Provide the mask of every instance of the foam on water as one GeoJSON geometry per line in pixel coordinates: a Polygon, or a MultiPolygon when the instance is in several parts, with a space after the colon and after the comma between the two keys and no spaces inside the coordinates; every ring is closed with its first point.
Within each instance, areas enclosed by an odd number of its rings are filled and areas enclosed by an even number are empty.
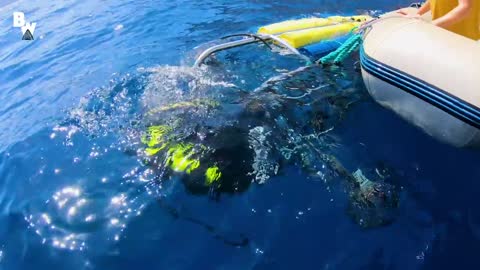
{"type": "Polygon", "coordinates": [[[269,178],[277,174],[279,169],[279,164],[278,164],[270,159],[269,155],[272,150],[272,146],[270,144],[267,137],[271,135],[271,131],[266,131],[264,127],[259,126],[252,128],[249,132],[249,147],[255,152],[254,161],[252,165],[254,180],[261,184],[265,183],[269,178]]]}

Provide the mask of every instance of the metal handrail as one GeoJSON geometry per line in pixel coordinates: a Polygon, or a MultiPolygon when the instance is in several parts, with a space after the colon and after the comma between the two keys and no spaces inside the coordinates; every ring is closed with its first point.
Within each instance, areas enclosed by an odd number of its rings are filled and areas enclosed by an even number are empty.
{"type": "Polygon", "coordinates": [[[202,52],[196,60],[194,64],[195,67],[198,67],[204,63],[202,62],[212,54],[216,52],[232,48],[249,44],[258,42],[261,41],[255,38],[246,38],[244,39],[238,40],[225,43],[213,46],[209,48],[202,52]]]}
{"type": "Polygon", "coordinates": [[[245,34],[235,34],[222,37],[221,39],[227,39],[232,37],[236,37],[245,36],[257,39],[260,41],[271,50],[272,49],[270,45],[267,42],[267,41],[258,35],[247,33],[243,33],[245,34]]]}
{"type": "MultiPolygon", "coordinates": [[[[310,60],[308,57],[300,53],[297,49],[293,47],[284,40],[274,35],[265,35],[243,34],[239,34],[235,35],[231,35],[223,38],[238,36],[249,36],[249,38],[242,39],[228,42],[212,46],[201,53],[197,58],[194,64],[194,67],[198,67],[202,65],[205,59],[209,57],[212,54],[216,52],[221,51],[232,48],[246,45],[254,43],[261,42],[265,43],[268,41],[272,40],[279,44],[290,51],[294,54],[299,56],[305,60],[309,62],[310,60]]],[[[266,45],[270,48],[272,47],[266,45]]]]}

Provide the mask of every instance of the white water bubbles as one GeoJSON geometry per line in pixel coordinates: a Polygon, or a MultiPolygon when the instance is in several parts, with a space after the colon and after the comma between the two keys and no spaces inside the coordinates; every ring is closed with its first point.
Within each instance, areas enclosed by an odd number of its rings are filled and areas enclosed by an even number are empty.
{"type": "Polygon", "coordinates": [[[259,126],[252,128],[249,132],[249,148],[254,151],[254,161],[252,165],[253,170],[252,175],[254,175],[254,180],[258,183],[262,184],[266,182],[270,177],[277,174],[279,168],[279,164],[271,160],[271,156],[272,146],[268,140],[271,134],[271,131],[267,131],[263,126],[259,126]]]}
{"type": "MultiPolygon", "coordinates": [[[[162,111],[162,108],[173,108],[188,107],[189,103],[198,109],[194,112],[197,114],[206,113],[201,110],[205,102],[198,102],[208,100],[213,101],[219,95],[226,91],[231,91],[236,87],[234,84],[224,81],[221,75],[215,75],[211,74],[205,69],[194,68],[186,66],[161,66],[157,67],[145,69],[142,72],[148,73],[144,92],[141,98],[142,102],[142,106],[147,114],[154,112],[162,111]],[[173,104],[182,104],[186,106],[176,106],[173,104]]],[[[207,104],[212,106],[212,101],[207,104]]]]}

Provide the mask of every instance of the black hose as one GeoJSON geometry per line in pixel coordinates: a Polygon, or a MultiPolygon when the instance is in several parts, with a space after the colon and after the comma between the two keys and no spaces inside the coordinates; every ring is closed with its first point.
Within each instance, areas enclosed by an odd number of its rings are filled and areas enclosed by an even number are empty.
{"type": "Polygon", "coordinates": [[[244,247],[249,245],[250,241],[244,234],[240,233],[236,235],[230,235],[220,231],[213,226],[201,220],[188,215],[182,212],[174,207],[170,205],[165,201],[160,198],[157,201],[160,207],[166,211],[172,218],[186,221],[191,223],[202,227],[210,233],[213,234],[214,238],[221,241],[225,244],[235,247],[244,247]]]}

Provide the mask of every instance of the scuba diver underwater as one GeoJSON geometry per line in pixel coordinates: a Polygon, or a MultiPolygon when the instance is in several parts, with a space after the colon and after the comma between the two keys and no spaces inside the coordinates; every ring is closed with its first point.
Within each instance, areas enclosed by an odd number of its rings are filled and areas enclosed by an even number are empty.
{"type": "Polygon", "coordinates": [[[260,88],[254,91],[232,90],[212,98],[208,97],[197,97],[157,106],[147,106],[142,117],[142,124],[145,128],[139,136],[143,146],[136,152],[143,163],[153,171],[158,181],[182,181],[188,193],[196,195],[207,195],[217,200],[224,194],[235,194],[244,192],[253,184],[263,184],[270,178],[280,174],[284,168],[293,165],[299,166],[307,174],[317,178],[320,168],[326,168],[333,179],[340,179],[349,197],[348,215],[363,228],[372,228],[387,225],[394,221],[399,202],[399,189],[390,182],[388,169],[380,173],[378,170],[356,170],[352,173],[332,154],[332,137],[328,134],[344,117],[350,105],[363,97],[352,88],[336,89],[335,77],[329,80],[325,74],[311,74],[319,71],[311,69],[285,79],[268,81],[260,88]],[[309,93],[294,90],[313,86],[310,78],[320,76],[326,79],[309,93]],[[297,92],[299,96],[291,96],[297,92]]]}

